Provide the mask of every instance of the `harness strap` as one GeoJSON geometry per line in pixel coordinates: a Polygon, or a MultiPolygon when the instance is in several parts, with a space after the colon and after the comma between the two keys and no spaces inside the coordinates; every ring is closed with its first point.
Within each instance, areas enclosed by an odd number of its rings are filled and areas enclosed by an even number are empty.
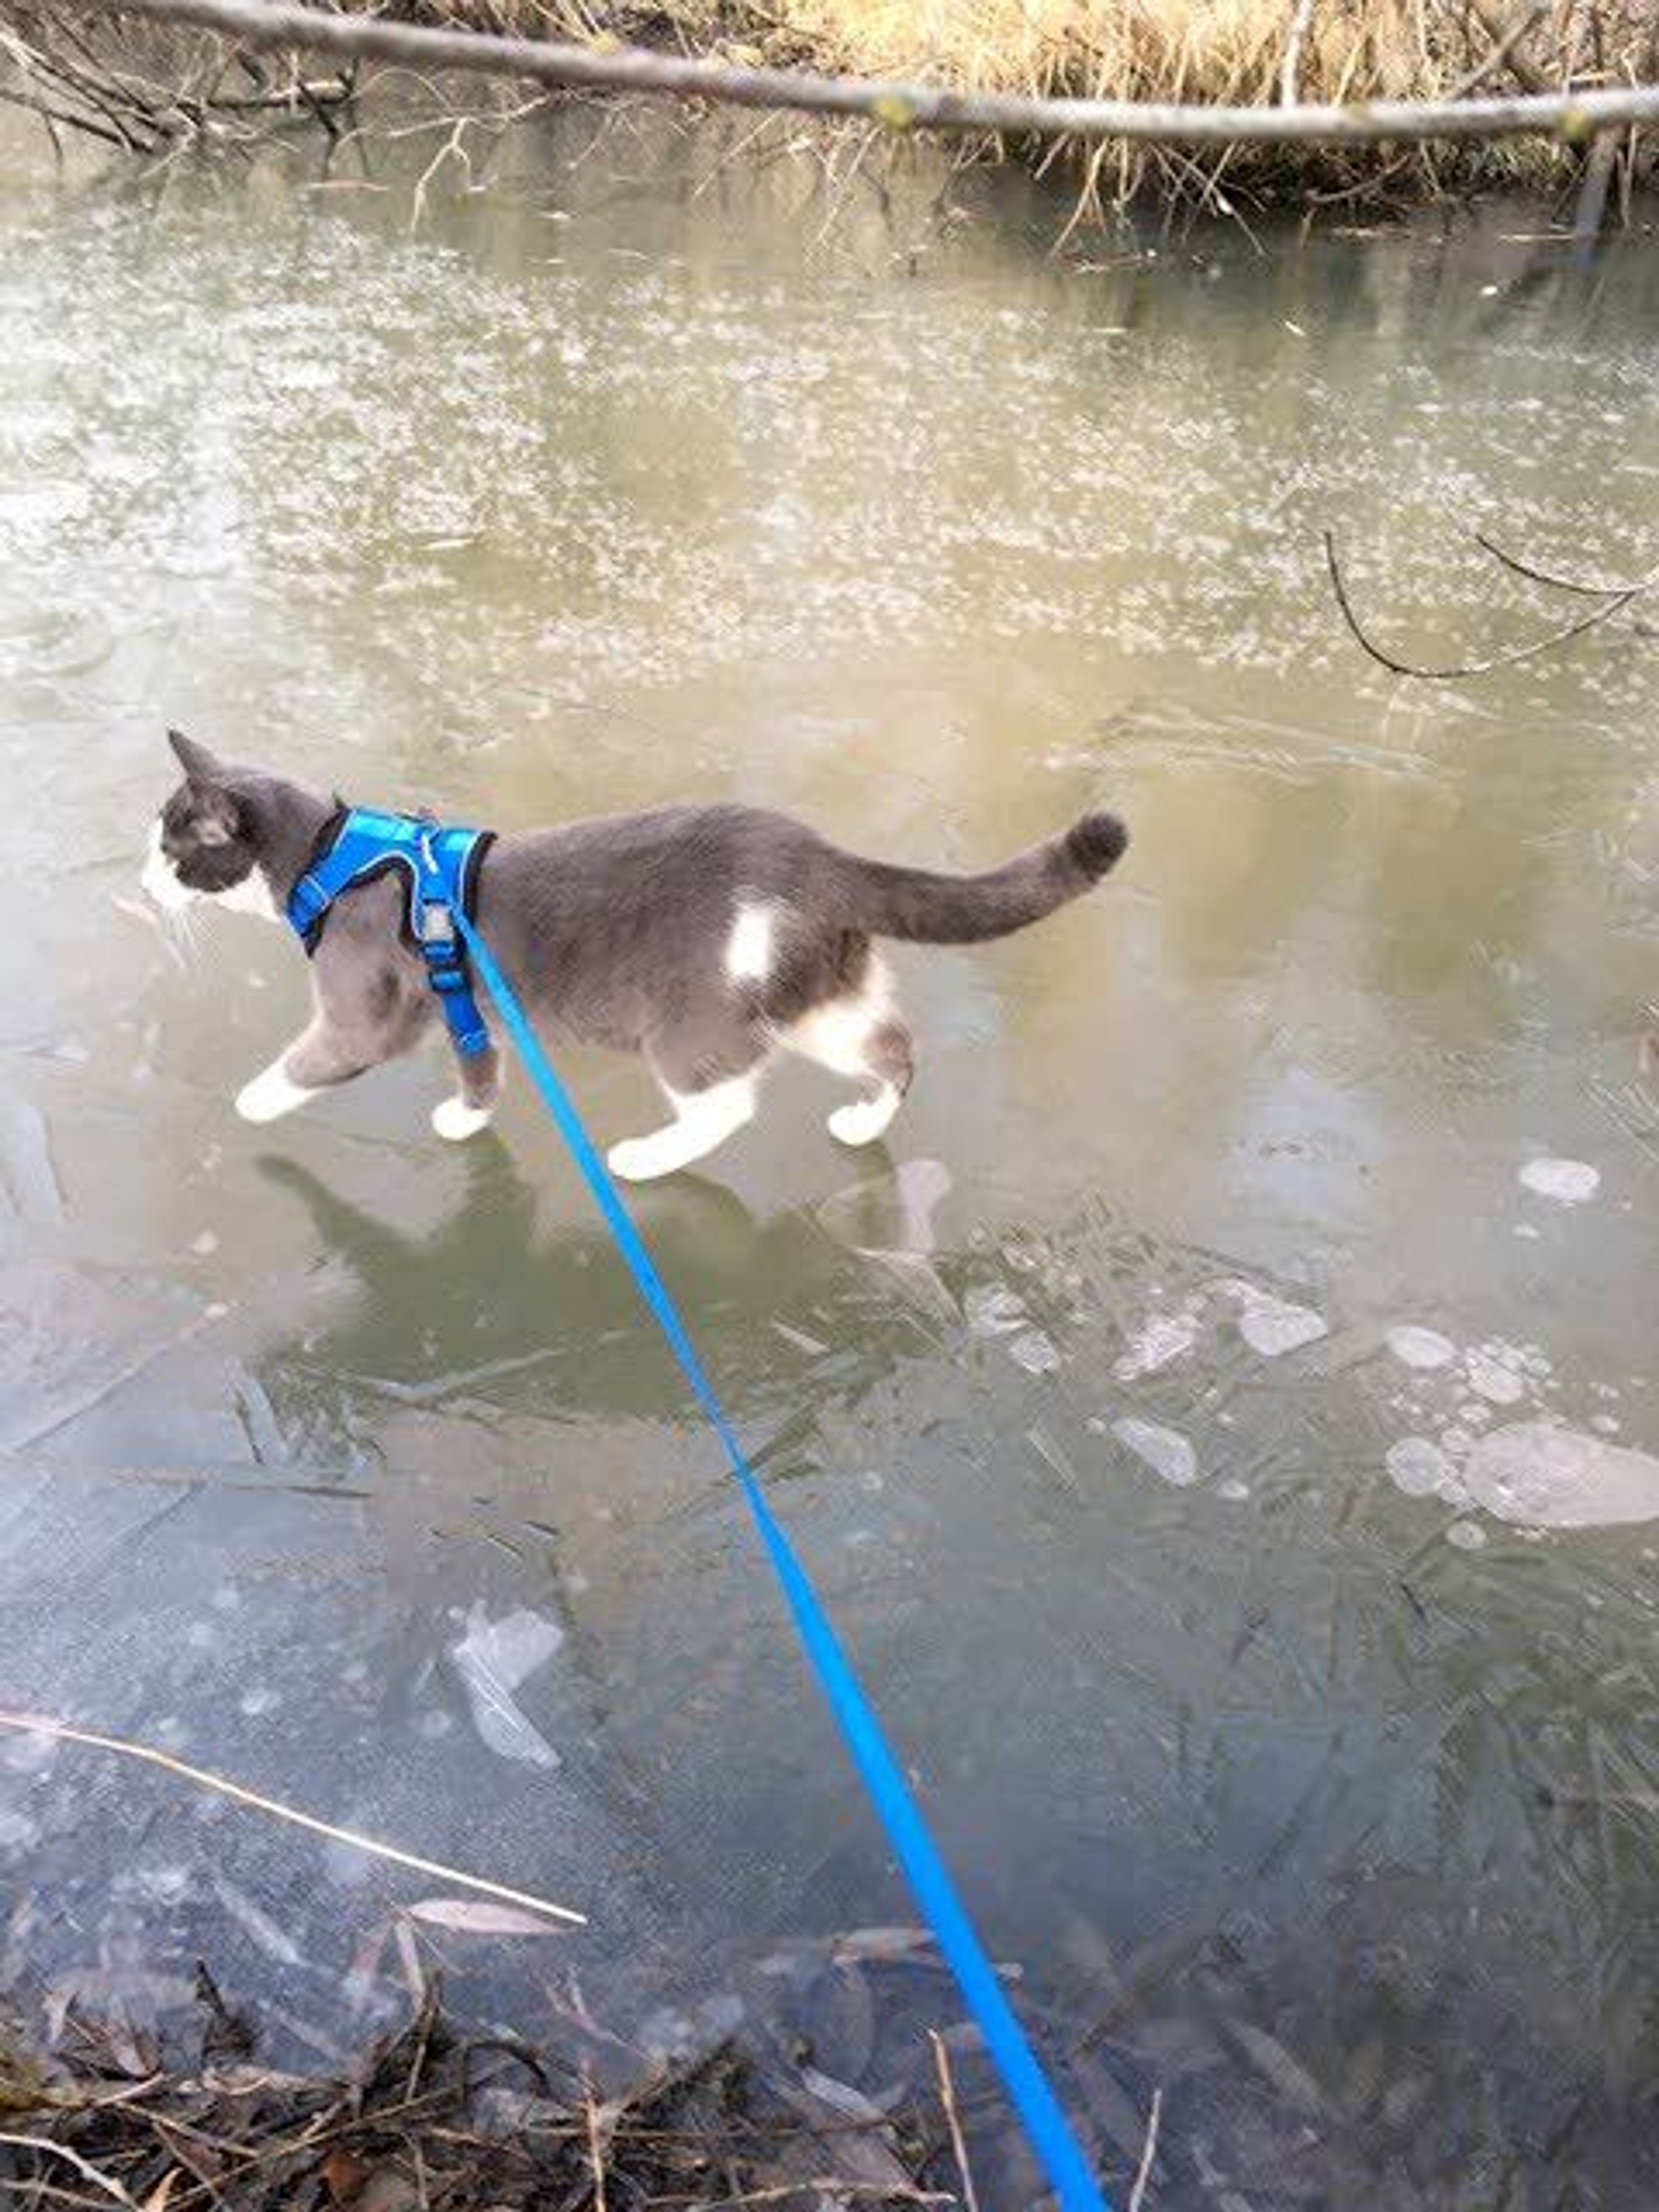
{"type": "Polygon", "coordinates": [[[456,919],[470,920],[475,908],[479,867],[493,833],[464,828],[443,827],[417,817],[349,808],[337,816],[289,896],[286,915],[310,955],[314,952],[333,902],[346,890],[391,871],[404,878],[407,929],[422,958],[456,1052],[465,1059],[489,1050],[491,1038],[473,994],[465,947],[457,934],[456,919]]]}

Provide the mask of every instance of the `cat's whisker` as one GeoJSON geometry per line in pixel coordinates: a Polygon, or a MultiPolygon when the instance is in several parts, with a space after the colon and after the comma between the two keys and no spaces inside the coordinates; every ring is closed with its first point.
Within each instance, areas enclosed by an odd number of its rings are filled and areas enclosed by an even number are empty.
{"type": "Polygon", "coordinates": [[[183,963],[191,967],[199,966],[202,942],[199,932],[198,919],[192,908],[187,907],[172,910],[165,916],[167,932],[183,963]]]}

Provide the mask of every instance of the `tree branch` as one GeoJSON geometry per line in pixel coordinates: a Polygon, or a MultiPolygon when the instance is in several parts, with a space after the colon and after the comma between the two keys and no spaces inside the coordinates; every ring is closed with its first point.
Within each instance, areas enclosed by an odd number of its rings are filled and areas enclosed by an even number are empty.
{"type": "Polygon", "coordinates": [[[201,27],[254,46],[301,47],[341,58],[375,58],[423,68],[519,76],[568,90],[647,93],[755,107],[867,117],[890,128],[1221,146],[1244,143],[1344,145],[1437,139],[1553,137],[1580,143],[1607,130],[1659,122],[1659,86],[1620,86],[1510,98],[1269,106],[1193,106],[958,91],[918,84],[747,67],[626,46],[608,49],[416,26],[357,14],[334,14],[291,0],[82,0],[82,8],[201,27]]]}
{"type": "Polygon", "coordinates": [[[1376,643],[1363,629],[1351,603],[1339,562],[1333,532],[1322,532],[1327,563],[1338,605],[1349,631],[1365,653],[1376,662],[1395,675],[1426,681],[1453,681],[1488,674],[1531,659],[1601,625],[1659,581],[1659,570],[1632,585],[1620,588],[1588,613],[1522,647],[1486,659],[1441,667],[1425,667],[1402,661],[1376,643]]]}

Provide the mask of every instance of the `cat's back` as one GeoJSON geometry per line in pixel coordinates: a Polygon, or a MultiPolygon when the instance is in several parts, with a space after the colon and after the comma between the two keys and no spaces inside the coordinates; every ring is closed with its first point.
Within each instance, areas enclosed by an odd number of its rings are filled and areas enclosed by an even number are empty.
{"type": "Polygon", "coordinates": [[[579,966],[591,975],[684,975],[715,971],[739,908],[755,901],[809,913],[830,903],[837,858],[834,848],[807,826],[775,812],[735,804],[682,804],[501,836],[491,847],[480,880],[479,918],[487,933],[495,931],[526,973],[540,978],[579,966]]]}
{"type": "Polygon", "coordinates": [[[723,904],[734,887],[760,894],[801,887],[802,875],[830,860],[834,849],[806,825],[776,811],[734,803],[683,804],[592,817],[552,827],[503,834],[492,845],[484,881],[515,896],[584,902],[591,897],[628,905],[639,897],[657,903],[675,896],[699,902],[718,891],[723,904]]]}

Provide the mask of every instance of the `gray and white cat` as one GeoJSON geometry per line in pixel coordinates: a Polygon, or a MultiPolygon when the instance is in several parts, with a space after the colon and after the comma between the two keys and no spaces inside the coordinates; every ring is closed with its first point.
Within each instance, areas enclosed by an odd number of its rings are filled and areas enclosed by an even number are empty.
{"type": "MultiPolygon", "coordinates": [[[[754,1116],[760,1078],[779,1048],[796,1051],[859,1085],[860,1096],[830,1114],[830,1131],[845,1145],[869,1145],[886,1132],[913,1078],[914,1046],[874,939],[960,945],[994,939],[1030,925],[1092,888],[1125,851],[1127,832],[1111,813],[1088,813],[1066,832],[981,875],[954,877],[856,858],[787,816],[735,805],[679,805],[500,836],[490,846],[478,880],[477,926],[532,1018],[579,1040],[642,1052],[673,1109],[666,1127],[611,1148],[611,1169],[631,1182],[668,1175],[704,1158],[754,1116]]],[[[270,1122],[334,1085],[408,1051],[441,1019],[423,964],[407,933],[402,880],[384,876],[343,892],[331,912],[311,964],[314,1010],[306,1030],[237,1096],[237,1110],[250,1121],[270,1122]]],[[[204,899],[281,920],[293,886],[340,811],[340,804],[261,769],[222,763],[204,747],[173,732],[170,741],[185,775],[154,825],[143,887],[167,910],[204,899]]],[[[432,1115],[439,1135],[459,1140],[488,1125],[501,1091],[500,1052],[458,1059],[461,1087],[432,1115]]]]}

